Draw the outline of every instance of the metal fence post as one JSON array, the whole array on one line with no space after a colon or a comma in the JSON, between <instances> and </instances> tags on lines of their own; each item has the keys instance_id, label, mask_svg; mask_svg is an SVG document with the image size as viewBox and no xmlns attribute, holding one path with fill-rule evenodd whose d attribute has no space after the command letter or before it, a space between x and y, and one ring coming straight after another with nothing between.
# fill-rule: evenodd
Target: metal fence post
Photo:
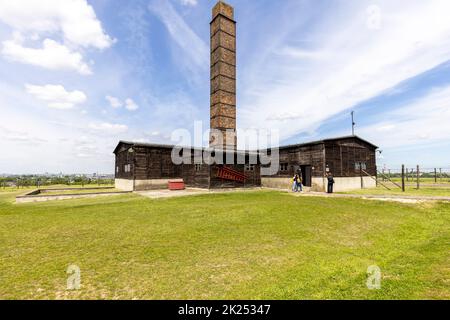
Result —
<instances>
[{"instance_id":1,"label":"metal fence post","mask_svg":"<svg viewBox=\"0 0 450 320\"><path fill-rule=\"evenodd\" d=\"M420 187L420 169L418 164L417 166L417 188L419 191Z\"/></svg>"},{"instance_id":2,"label":"metal fence post","mask_svg":"<svg viewBox=\"0 0 450 320\"><path fill-rule=\"evenodd\" d=\"M402 191L405 192L405 165L402 165Z\"/></svg>"}]
</instances>

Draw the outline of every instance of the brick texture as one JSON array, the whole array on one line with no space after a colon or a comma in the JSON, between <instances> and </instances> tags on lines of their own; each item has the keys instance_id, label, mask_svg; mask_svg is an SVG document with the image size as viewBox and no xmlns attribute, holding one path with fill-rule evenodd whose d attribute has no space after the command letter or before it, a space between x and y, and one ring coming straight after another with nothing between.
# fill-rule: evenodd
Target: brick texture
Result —
<instances>
[{"instance_id":1,"label":"brick texture","mask_svg":"<svg viewBox=\"0 0 450 320\"><path fill-rule=\"evenodd\" d=\"M213 20L216 16L221 15L233 20L234 18L234 8L227 4L222 1L219 1L214 7L212 11Z\"/></svg>"},{"instance_id":2,"label":"brick texture","mask_svg":"<svg viewBox=\"0 0 450 320\"><path fill-rule=\"evenodd\" d=\"M229 34L236 37L236 33L235 22L227 18L220 16L211 23L211 35L215 34L220 30Z\"/></svg>"},{"instance_id":3,"label":"brick texture","mask_svg":"<svg viewBox=\"0 0 450 320\"><path fill-rule=\"evenodd\" d=\"M236 106L236 95L228 92L222 91L217 91L211 95L211 106L213 106L220 103L229 105Z\"/></svg>"},{"instance_id":4,"label":"brick texture","mask_svg":"<svg viewBox=\"0 0 450 320\"><path fill-rule=\"evenodd\" d=\"M213 19L211 23L211 97L210 120L211 131L210 146L212 147L230 150L236 150L237 143L236 130L236 24L234 20L234 11L232 7L221 1L213 8Z\"/></svg>"},{"instance_id":5,"label":"brick texture","mask_svg":"<svg viewBox=\"0 0 450 320\"><path fill-rule=\"evenodd\" d=\"M236 79L236 68L232 65L231 65L224 63L217 63L211 67L211 79L213 79L220 75L221 75L225 76L229 78Z\"/></svg>"},{"instance_id":6,"label":"brick texture","mask_svg":"<svg viewBox=\"0 0 450 320\"><path fill-rule=\"evenodd\" d=\"M214 118L222 116L222 117L235 118L236 118L236 108L237 107L228 105L222 104L217 104L213 106L212 106L210 111L211 113L211 118Z\"/></svg>"},{"instance_id":7,"label":"brick texture","mask_svg":"<svg viewBox=\"0 0 450 320\"><path fill-rule=\"evenodd\" d=\"M236 55L235 51L231 51L224 48L219 47L211 53L211 64L214 65L219 62L224 62L230 65L235 66L236 66Z\"/></svg>"},{"instance_id":8,"label":"brick texture","mask_svg":"<svg viewBox=\"0 0 450 320\"><path fill-rule=\"evenodd\" d=\"M235 94L236 92L236 82L235 80L222 75L219 75L212 80L211 81L211 94L212 94L220 90L226 91L226 92Z\"/></svg>"},{"instance_id":9,"label":"brick texture","mask_svg":"<svg viewBox=\"0 0 450 320\"><path fill-rule=\"evenodd\" d=\"M235 129L236 125L236 120L235 118L221 117L211 118L211 127L218 129Z\"/></svg>"},{"instance_id":10,"label":"brick texture","mask_svg":"<svg viewBox=\"0 0 450 320\"><path fill-rule=\"evenodd\" d=\"M221 47L235 52L236 50L236 40L235 36L230 35L220 30L214 34L211 39L211 47L212 51L213 51L219 47Z\"/></svg>"}]
</instances>

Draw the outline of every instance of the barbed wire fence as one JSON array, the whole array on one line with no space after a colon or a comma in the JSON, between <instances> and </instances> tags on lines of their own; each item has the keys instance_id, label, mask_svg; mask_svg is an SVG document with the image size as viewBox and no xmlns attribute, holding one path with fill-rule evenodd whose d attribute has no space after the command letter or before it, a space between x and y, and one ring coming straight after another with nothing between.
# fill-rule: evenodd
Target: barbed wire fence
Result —
<instances>
[{"instance_id":1,"label":"barbed wire fence","mask_svg":"<svg viewBox=\"0 0 450 320\"><path fill-rule=\"evenodd\" d=\"M378 182L382 185L386 183L390 183L404 191L406 187L410 188L412 187L419 189L422 187L450 188L450 167L421 167L420 165L414 166L408 166L404 165L399 168L386 167L378 168Z\"/></svg>"}]
</instances>

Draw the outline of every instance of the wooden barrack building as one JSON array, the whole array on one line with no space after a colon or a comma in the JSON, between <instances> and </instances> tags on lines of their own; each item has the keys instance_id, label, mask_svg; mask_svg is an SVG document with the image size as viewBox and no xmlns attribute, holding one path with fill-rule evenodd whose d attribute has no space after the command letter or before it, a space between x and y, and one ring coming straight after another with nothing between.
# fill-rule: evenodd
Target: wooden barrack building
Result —
<instances>
[{"instance_id":1,"label":"wooden barrack building","mask_svg":"<svg viewBox=\"0 0 450 320\"><path fill-rule=\"evenodd\" d=\"M149 144L120 141L115 150L115 169L116 187L125 190L143 190L167 188L169 180L182 179L188 187L207 188L266 187L289 189L293 175L301 171L305 185L315 190L323 191L325 187L325 174L329 172L334 175L336 182L336 190L351 190L362 186L367 187L375 186L376 166L376 146L356 136L343 137L287 146L279 148L279 168L269 176L261 176L261 152L242 152L237 150L236 121L236 23L234 19L234 9L220 0L212 10L212 20L210 26L211 37L210 116L210 125L212 133L210 139L210 149L184 148L183 155L186 161L180 164L175 163L172 156L175 147L170 145ZM227 164L205 164L210 162L195 162L197 154L206 154L207 158L230 157L236 161L230 163L224 160L218 162ZM218 139L214 132L218 132L224 139Z\"/></svg>"}]
</instances>

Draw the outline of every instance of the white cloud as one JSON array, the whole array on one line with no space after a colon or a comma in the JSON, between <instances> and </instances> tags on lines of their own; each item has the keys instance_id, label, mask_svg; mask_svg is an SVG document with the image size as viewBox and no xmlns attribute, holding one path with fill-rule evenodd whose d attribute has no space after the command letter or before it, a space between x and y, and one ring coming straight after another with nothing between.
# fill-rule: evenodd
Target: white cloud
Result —
<instances>
[{"instance_id":1,"label":"white cloud","mask_svg":"<svg viewBox=\"0 0 450 320\"><path fill-rule=\"evenodd\" d=\"M92 73L88 64L84 62L82 50L89 48L105 49L111 46L115 41L105 33L100 22L97 18L93 9L85 0L69 0L65 1L55 0L0 0L0 20L12 28L14 32L12 39L3 42L2 54L10 60L41 67L52 70L73 70L85 75ZM54 41L53 36L64 39L61 41ZM41 44L40 37L44 38Z\"/></svg>"},{"instance_id":2,"label":"white cloud","mask_svg":"<svg viewBox=\"0 0 450 320\"><path fill-rule=\"evenodd\" d=\"M132 99L128 98L125 103L126 103L125 108L130 111L135 111L139 109L139 107Z\"/></svg>"},{"instance_id":3,"label":"white cloud","mask_svg":"<svg viewBox=\"0 0 450 320\"><path fill-rule=\"evenodd\" d=\"M66 46L62 45L51 39L44 39L42 48L28 48L23 46L22 41L15 37L15 39L6 41L3 42L2 54L9 60L41 67L52 70L72 70L84 75L88 75L92 73L90 67L84 62L81 53L70 51Z\"/></svg>"},{"instance_id":4,"label":"white cloud","mask_svg":"<svg viewBox=\"0 0 450 320\"><path fill-rule=\"evenodd\" d=\"M0 131L2 138L2 139L10 141L24 144L29 145L35 145L45 143L47 142L47 140L40 138L36 136L32 135L25 131L21 131L0 126Z\"/></svg>"},{"instance_id":5,"label":"white cloud","mask_svg":"<svg viewBox=\"0 0 450 320\"><path fill-rule=\"evenodd\" d=\"M185 69L189 72L189 79L195 81L200 81L201 78L200 73L208 69L209 63L209 50L207 45L191 28L173 6L170 1L164 0L154 0L149 6L150 11L156 15L166 27L172 38L178 47L174 55L175 60Z\"/></svg>"},{"instance_id":6,"label":"white cloud","mask_svg":"<svg viewBox=\"0 0 450 320\"><path fill-rule=\"evenodd\" d=\"M58 0L0 0L0 20L10 26L15 30L23 32L31 32L34 34L62 33L65 41L69 42L74 45L84 47L94 47L100 49L109 48L114 41L104 31L100 22L97 18L92 6L88 4L86 0L68 0L64 1Z\"/></svg>"},{"instance_id":7,"label":"white cloud","mask_svg":"<svg viewBox=\"0 0 450 320\"><path fill-rule=\"evenodd\" d=\"M320 11L311 11L319 17L311 15L306 18L313 19L319 23L304 26L299 34L299 24L284 24L275 27L261 39L256 38L252 48L258 55L246 65L245 70L241 72L241 83L245 89L240 100L240 115L238 122L243 128L254 127L278 129L283 140L303 132L314 130L327 120L367 100L377 96L401 83L450 60L450 21L445 14L450 11L450 2L445 0L433 1L408 1L408 7L393 1L378 1L381 15L379 28L367 28L368 15L366 2L339 2L335 11L340 13L335 15ZM287 21L291 21L293 9L284 17ZM244 27L252 27L248 24Z\"/></svg>"},{"instance_id":8,"label":"white cloud","mask_svg":"<svg viewBox=\"0 0 450 320\"><path fill-rule=\"evenodd\" d=\"M301 59L316 59L314 60L329 58L333 58L327 52L315 51L306 50L299 48L295 48L288 46L286 46L279 51L278 54L286 56L290 58Z\"/></svg>"},{"instance_id":9,"label":"white cloud","mask_svg":"<svg viewBox=\"0 0 450 320\"><path fill-rule=\"evenodd\" d=\"M395 130L396 126L393 124L384 124L379 126L375 129L375 130L379 132L393 132L391 131Z\"/></svg>"},{"instance_id":10,"label":"white cloud","mask_svg":"<svg viewBox=\"0 0 450 320\"><path fill-rule=\"evenodd\" d=\"M27 92L32 95L36 98L40 100L45 101L50 108L61 109L72 109L75 105L84 103L87 98L83 92L75 90L76 91L68 91L61 85L48 85L42 86L26 84L25 87Z\"/></svg>"},{"instance_id":11,"label":"white cloud","mask_svg":"<svg viewBox=\"0 0 450 320\"><path fill-rule=\"evenodd\" d=\"M423 144L448 142L450 135L450 86L432 90L426 95L406 105L383 115L386 119L371 125L363 127L358 130L358 134L368 138L378 144L383 148L398 148L408 146L418 146Z\"/></svg>"},{"instance_id":12,"label":"white cloud","mask_svg":"<svg viewBox=\"0 0 450 320\"><path fill-rule=\"evenodd\" d=\"M111 96L110 97L109 95L104 98L109 102L110 106L116 109L123 107L125 104L125 108L130 111L135 111L139 109L139 106L135 103L133 99L129 98L125 100L125 103L124 103L118 98Z\"/></svg>"},{"instance_id":13,"label":"white cloud","mask_svg":"<svg viewBox=\"0 0 450 320\"><path fill-rule=\"evenodd\" d=\"M115 108L119 108L123 106L123 103L117 98L109 95L104 98L109 102L109 103L111 107Z\"/></svg>"},{"instance_id":14,"label":"white cloud","mask_svg":"<svg viewBox=\"0 0 450 320\"><path fill-rule=\"evenodd\" d=\"M196 6L198 3L198 1L196 0L180 0L182 5L191 6Z\"/></svg>"},{"instance_id":15,"label":"white cloud","mask_svg":"<svg viewBox=\"0 0 450 320\"><path fill-rule=\"evenodd\" d=\"M89 128L95 131L104 133L109 134L115 134L124 133L128 131L128 127L126 125L118 124L113 124L105 122L101 123L90 123Z\"/></svg>"}]
</instances>

